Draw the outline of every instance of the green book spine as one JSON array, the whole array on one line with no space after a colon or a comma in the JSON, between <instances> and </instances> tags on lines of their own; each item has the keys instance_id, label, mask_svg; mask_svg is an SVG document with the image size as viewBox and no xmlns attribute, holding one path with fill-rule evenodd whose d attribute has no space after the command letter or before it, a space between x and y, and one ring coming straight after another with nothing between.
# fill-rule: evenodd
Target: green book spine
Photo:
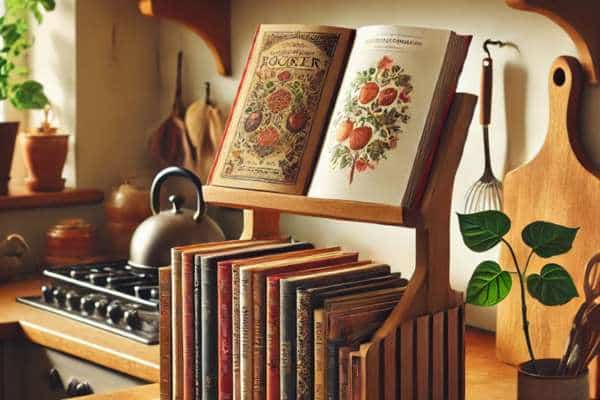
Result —
<instances>
[{"instance_id":1,"label":"green book spine","mask_svg":"<svg viewBox=\"0 0 600 400\"><path fill-rule=\"evenodd\" d=\"M217 400L218 386L218 360L217 315L217 263L203 258L200 266L201 286L201 334L202 340L201 344L202 400Z\"/></svg>"},{"instance_id":2,"label":"green book spine","mask_svg":"<svg viewBox=\"0 0 600 400\"><path fill-rule=\"evenodd\" d=\"M294 285L282 280L280 283L280 390L281 400L296 400L296 373L295 369L296 365L295 359L296 354L295 349L296 337L296 330L295 326L296 320L296 308L295 289Z\"/></svg>"}]
</instances>

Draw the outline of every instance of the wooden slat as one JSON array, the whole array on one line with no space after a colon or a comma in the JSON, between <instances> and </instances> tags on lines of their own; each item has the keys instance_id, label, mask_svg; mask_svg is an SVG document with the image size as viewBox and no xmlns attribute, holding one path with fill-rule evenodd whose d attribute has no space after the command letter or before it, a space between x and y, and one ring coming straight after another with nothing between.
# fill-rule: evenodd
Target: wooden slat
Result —
<instances>
[{"instance_id":1,"label":"wooden slat","mask_svg":"<svg viewBox=\"0 0 600 400\"><path fill-rule=\"evenodd\" d=\"M459 329L463 329L459 327L459 308L452 308L447 313L447 358L448 400L459 400L461 397L460 390L461 358L459 353L462 346L459 342L460 338Z\"/></svg>"},{"instance_id":2,"label":"wooden slat","mask_svg":"<svg viewBox=\"0 0 600 400\"><path fill-rule=\"evenodd\" d=\"M431 368L430 358L431 354L431 347L430 334L432 317L430 315L426 315L416 320L417 329L416 340L416 377L417 395L415 400L429 400L431 392L431 384L430 380L431 374L430 368Z\"/></svg>"},{"instance_id":3,"label":"wooden slat","mask_svg":"<svg viewBox=\"0 0 600 400\"><path fill-rule=\"evenodd\" d=\"M432 364L431 368L432 380L432 400L444 400L446 384L445 380L446 368L444 357L444 353L446 350L445 340L446 342L445 331L445 312L441 312L433 315L432 328L432 341L431 345L432 357Z\"/></svg>"},{"instance_id":4,"label":"wooden slat","mask_svg":"<svg viewBox=\"0 0 600 400\"><path fill-rule=\"evenodd\" d=\"M371 203L342 200L320 199L303 196L229 188L214 186L203 186L204 200L212 204L226 207L248 209L274 210L286 213L318 217L331 218L345 220L375 223L387 225L408 226L415 226L415 213L400 207Z\"/></svg>"},{"instance_id":5,"label":"wooden slat","mask_svg":"<svg viewBox=\"0 0 600 400\"><path fill-rule=\"evenodd\" d=\"M401 359L400 366L400 400L413 400L415 393L414 377L415 364L414 366L415 354L414 338L415 334L415 325L414 321L409 321L400 326L400 355Z\"/></svg>"},{"instance_id":6,"label":"wooden slat","mask_svg":"<svg viewBox=\"0 0 600 400\"><path fill-rule=\"evenodd\" d=\"M77 205L88 205L101 203L104 199L104 195L102 191L93 189L77 189L67 188L63 191L59 192L32 192L24 187L16 186L9 189L8 195L0 196L0 211L7 210L17 210L37 208L50 208L63 207Z\"/></svg>"},{"instance_id":7,"label":"wooden slat","mask_svg":"<svg viewBox=\"0 0 600 400\"><path fill-rule=\"evenodd\" d=\"M383 396L384 400L395 400L398 398L397 377L398 364L397 363L397 348L398 344L396 341L397 335L395 330L394 332L386 337L383 342L383 381L384 379Z\"/></svg>"}]
</instances>

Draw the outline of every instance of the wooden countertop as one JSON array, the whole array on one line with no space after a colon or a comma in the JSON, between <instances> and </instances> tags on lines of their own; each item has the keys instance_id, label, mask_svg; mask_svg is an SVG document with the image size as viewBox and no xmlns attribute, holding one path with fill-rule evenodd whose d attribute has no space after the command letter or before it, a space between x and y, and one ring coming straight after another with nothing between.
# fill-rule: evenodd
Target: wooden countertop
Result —
<instances>
[{"instance_id":1,"label":"wooden countertop","mask_svg":"<svg viewBox=\"0 0 600 400\"><path fill-rule=\"evenodd\" d=\"M148 346L69 319L27 306L16 302L15 298L19 296L39 295L42 282L41 277L18 282L0 285L0 340L23 337L33 343L69 354L150 382L159 382L159 345Z\"/></svg>"},{"instance_id":2,"label":"wooden countertop","mask_svg":"<svg viewBox=\"0 0 600 400\"><path fill-rule=\"evenodd\" d=\"M0 286L0 340L23 337L34 343L82 358L103 366L126 373L151 382L159 382L159 346L147 346L92 327L15 302L17 296L38 294L42 282L41 278L36 278ZM475 329L468 329L466 336L467 399L476 400L485 398L504 399L516 399L516 369L496 360L494 346L495 339L493 334ZM87 400L154 400L159 398L159 385L155 383L108 394L81 397Z\"/></svg>"}]
</instances>

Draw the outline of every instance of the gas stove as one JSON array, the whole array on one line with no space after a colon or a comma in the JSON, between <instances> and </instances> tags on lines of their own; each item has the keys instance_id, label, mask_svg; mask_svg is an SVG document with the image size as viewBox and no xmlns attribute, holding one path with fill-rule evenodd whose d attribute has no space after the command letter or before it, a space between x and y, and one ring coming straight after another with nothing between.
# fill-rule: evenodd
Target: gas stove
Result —
<instances>
[{"instance_id":1,"label":"gas stove","mask_svg":"<svg viewBox=\"0 0 600 400\"><path fill-rule=\"evenodd\" d=\"M69 266L44 270L42 274L50 280L41 287L41 296L24 297L18 298L19 302L76 320L146 344L157 344L159 335L159 289L157 272L152 269L141 269L130 266L126 260L106 263Z\"/></svg>"}]
</instances>

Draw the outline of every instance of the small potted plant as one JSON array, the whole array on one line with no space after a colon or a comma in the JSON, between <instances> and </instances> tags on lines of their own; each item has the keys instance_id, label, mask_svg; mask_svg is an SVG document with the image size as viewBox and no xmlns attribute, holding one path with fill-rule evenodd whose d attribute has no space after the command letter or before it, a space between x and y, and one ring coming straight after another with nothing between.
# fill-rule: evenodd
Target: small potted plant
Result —
<instances>
[{"instance_id":1,"label":"small potted plant","mask_svg":"<svg viewBox=\"0 0 600 400\"><path fill-rule=\"evenodd\" d=\"M500 211L485 211L480 213L458 215L461 234L465 245L475 252L484 252L501 243L507 247L512 257L513 265L501 267L496 261L484 261L477 266L468 284L466 303L479 306L494 306L506 298L512 289L513 280L511 275L515 275L519 284L523 333L530 360L520 365L518 373L518 391L520 400L539 399L550 400L587 399L589 395L587 370L576 376L565 376L559 373L560 359L536 359L529 332L526 298L527 294L545 306L559 306L567 303L579 294L568 272L561 266L555 263L546 263L541 269L540 273L529 272L528 270L535 256L545 259L569 252L579 229L566 227L548 222L536 221L526 226L522 231L522 240L531 249L526 260L518 260L512 245L505 238L511 227L511 220Z\"/></svg>"},{"instance_id":2,"label":"small potted plant","mask_svg":"<svg viewBox=\"0 0 600 400\"><path fill-rule=\"evenodd\" d=\"M15 107L20 110L31 109L43 109L48 103L48 99L44 93L43 86L38 82L28 79L28 70L20 64L24 54L31 46L32 37L30 22L30 16L41 24L44 11L52 11L55 7L55 0L8 0L5 2L6 10L4 16L0 17L0 35L3 45L0 49L0 100L7 100ZM0 194L7 193L10 169L12 162L15 141L18 130L18 122L0 122Z\"/></svg>"}]
</instances>

